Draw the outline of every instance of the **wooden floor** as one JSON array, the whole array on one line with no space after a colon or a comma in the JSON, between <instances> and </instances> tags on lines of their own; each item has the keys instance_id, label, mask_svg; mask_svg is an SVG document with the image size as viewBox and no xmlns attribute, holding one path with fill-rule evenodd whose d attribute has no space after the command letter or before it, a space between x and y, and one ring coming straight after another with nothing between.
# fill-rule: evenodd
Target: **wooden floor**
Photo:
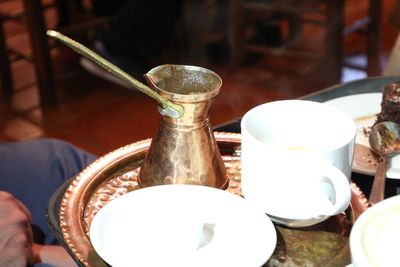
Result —
<instances>
[{"instance_id":1,"label":"wooden floor","mask_svg":"<svg viewBox=\"0 0 400 267\"><path fill-rule=\"evenodd\" d=\"M11 107L2 102L0 106L0 141L19 141L46 137L57 138L69 141L91 152L102 155L127 144L151 137L155 133L160 117L157 111L155 102L139 92L126 89L99 79L89 74L80 67L78 56L66 48L61 48L53 52L54 64L58 73L57 92L60 99L58 106L42 110L39 105L33 68L29 62L20 61L13 63L13 70L16 87ZM222 89L212 106L210 117L212 125L217 125L234 118L242 116L249 109L259 104L275 100L295 98L314 91L330 86L320 75L322 66L314 62L307 62L289 58L273 57L265 57L254 64L234 68L225 60L216 61L211 58L202 58L200 64L218 73L223 79ZM381 47L380 60L383 67L387 60L397 36L397 30L389 23L388 16L393 1L385 1L381 27ZM345 41L346 59L364 62L365 58L363 49L364 39L360 37ZM343 82L365 77L365 72L343 68ZM11 36L9 41L22 47L29 45L22 29L21 34ZM321 36L309 32L305 38L311 43L321 43ZM193 61L184 62L186 64L192 64Z\"/></svg>"}]
</instances>

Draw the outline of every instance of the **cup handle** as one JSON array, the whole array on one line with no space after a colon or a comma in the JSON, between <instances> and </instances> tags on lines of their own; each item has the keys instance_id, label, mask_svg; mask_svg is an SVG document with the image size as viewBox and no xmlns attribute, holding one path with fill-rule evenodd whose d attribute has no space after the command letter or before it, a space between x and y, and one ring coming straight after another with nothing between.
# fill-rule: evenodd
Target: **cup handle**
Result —
<instances>
[{"instance_id":1,"label":"cup handle","mask_svg":"<svg viewBox=\"0 0 400 267\"><path fill-rule=\"evenodd\" d=\"M330 216L335 215L347 209L350 203L351 199L351 190L348 179L344 173L339 169L333 165L325 162L317 165L321 170L321 174L318 179L323 180L325 179L328 183L329 181L333 187L335 194L335 198L334 203L329 210L325 212L321 212L320 216Z\"/></svg>"}]
</instances>

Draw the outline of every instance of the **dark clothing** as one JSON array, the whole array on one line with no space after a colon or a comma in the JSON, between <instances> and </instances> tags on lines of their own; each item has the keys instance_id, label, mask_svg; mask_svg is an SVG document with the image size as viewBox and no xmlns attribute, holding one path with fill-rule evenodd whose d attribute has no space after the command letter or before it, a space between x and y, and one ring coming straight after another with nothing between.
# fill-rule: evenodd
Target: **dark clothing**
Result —
<instances>
[{"instance_id":1,"label":"dark clothing","mask_svg":"<svg viewBox=\"0 0 400 267\"><path fill-rule=\"evenodd\" d=\"M22 202L30 211L32 218L35 242L43 244L56 244L57 242L48 225L46 217L46 210L47 204L52 194L68 179L76 175L97 157L79 149L68 143L62 141L49 139L41 139L32 141L4 143L0 144L0 190L9 192Z\"/></svg>"}]
</instances>

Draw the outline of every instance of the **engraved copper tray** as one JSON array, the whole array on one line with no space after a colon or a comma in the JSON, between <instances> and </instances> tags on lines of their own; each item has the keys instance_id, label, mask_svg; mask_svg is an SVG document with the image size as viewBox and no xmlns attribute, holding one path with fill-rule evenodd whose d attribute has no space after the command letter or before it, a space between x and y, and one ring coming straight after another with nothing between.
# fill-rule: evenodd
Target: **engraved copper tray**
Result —
<instances>
[{"instance_id":1,"label":"engraved copper tray","mask_svg":"<svg viewBox=\"0 0 400 267\"><path fill-rule=\"evenodd\" d=\"M147 139L120 148L98 159L72 179L63 196L60 204L59 221L63 240L74 259L82 266L107 266L95 252L91 245L88 232L92 219L101 208L110 201L130 191L138 186L137 181L138 170L150 144L151 140ZM350 258L348 244L348 236L352 225L357 217L370 206L362 191L353 183L351 183L352 195L351 205L345 214L341 214L315 226L301 229L293 229L277 226L278 242L277 247L272 257L264 266L299 266L303 265L316 266L323 264L327 267L333 261L345 265L350 263ZM240 196L240 134L215 132L215 136L228 172L230 182L227 190ZM326 245L326 250L320 251L321 244Z\"/></svg>"}]
</instances>

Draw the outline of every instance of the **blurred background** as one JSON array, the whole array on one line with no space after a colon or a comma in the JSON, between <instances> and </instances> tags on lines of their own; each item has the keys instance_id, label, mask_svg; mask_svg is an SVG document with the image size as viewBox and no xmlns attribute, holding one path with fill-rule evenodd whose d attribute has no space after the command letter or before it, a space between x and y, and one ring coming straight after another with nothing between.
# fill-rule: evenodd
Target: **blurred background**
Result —
<instances>
[{"instance_id":1,"label":"blurred background","mask_svg":"<svg viewBox=\"0 0 400 267\"><path fill-rule=\"evenodd\" d=\"M296 98L337 84L367 77L383 75L395 44L398 33L396 26L396 0L301 1L291 0L240 1L236 0L184 0L180 17L161 55L151 59L148 69L163 64L182 64L202 66L211 69L221 76L223 85L211 108L210 117L212 125L216 126L243 115L247 110L259 104L275 100ZM80 64L80 56L67 47L45 37L45 29L56 29L90 47L101 34L108 29L111 17L93 14L93 7L90 1L78 1L0 0L0 17L2 26L0 49L1 66L0 141L19 141L47 137L64 139L95 154L101 155L133 142L153 137L160 118L153 100L141 93L100 78L86 71Z\"/></svg>"}]
</instances>

